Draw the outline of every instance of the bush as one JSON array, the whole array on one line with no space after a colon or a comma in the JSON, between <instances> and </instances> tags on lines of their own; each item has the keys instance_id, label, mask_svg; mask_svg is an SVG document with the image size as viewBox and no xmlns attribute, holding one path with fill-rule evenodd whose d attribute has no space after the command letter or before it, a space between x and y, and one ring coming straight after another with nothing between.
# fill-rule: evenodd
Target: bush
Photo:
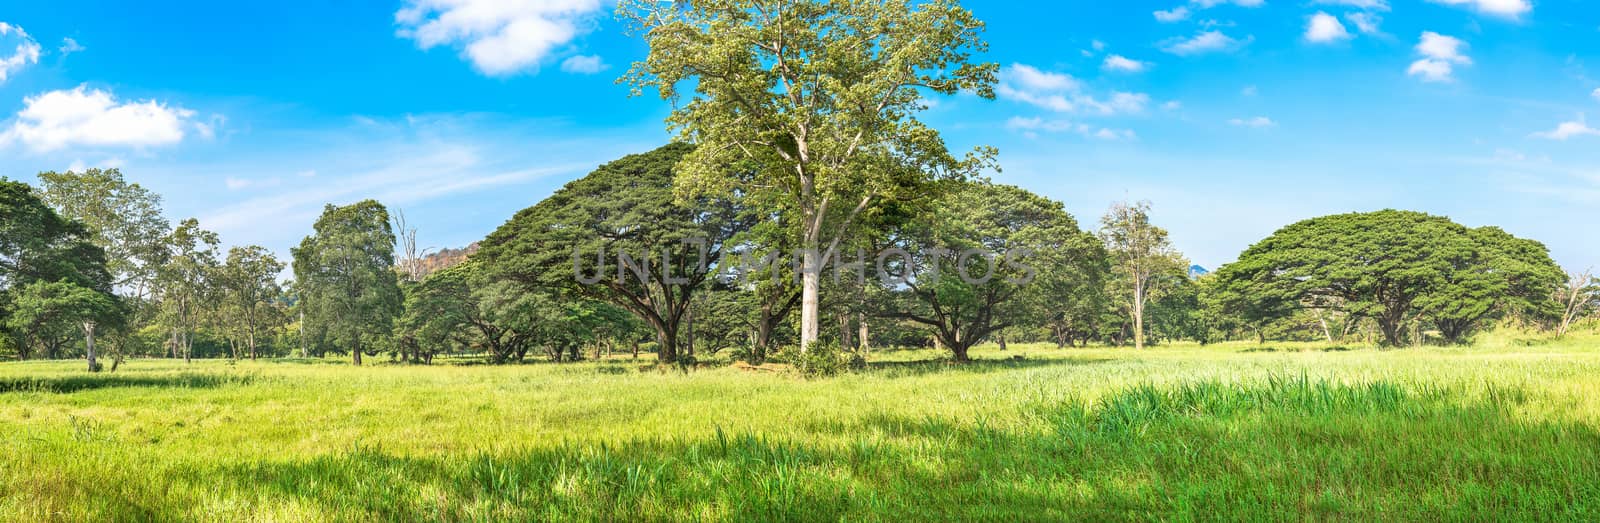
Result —
<instances>
[{"instance_id":1,"label":"bush","mask_svg":"<svg viewBox=\"0 0 1600 523\"><path fill-rule=\"evenodd\" d=\"M811 346L809 350L802 354L797 347L786 347L779 356L774 357L790 364L803 376L809 378L835 376L847 370L850 364L850 355L842 350L836 341L818 341Z\"/></svg>"}]
</instances>

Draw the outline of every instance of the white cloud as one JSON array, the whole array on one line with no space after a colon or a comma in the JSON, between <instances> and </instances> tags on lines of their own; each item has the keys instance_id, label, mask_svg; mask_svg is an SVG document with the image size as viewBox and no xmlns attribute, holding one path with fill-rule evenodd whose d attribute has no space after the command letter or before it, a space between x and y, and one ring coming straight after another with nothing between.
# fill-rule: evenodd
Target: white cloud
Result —
<instances>
[{"instance_id":1,"label":"white cloud","mask_svg":"<svg viewBox=\"0 0 1600 523\"><path fill-rule=\"evenodd\" d=\"M1265 0L1191 0L1191 3L1203 9L1221 5L1225 5L1230 4L1242 7L1258 7L1265 4Z\"/></svg>"},{"instance_id":2,"label":"white cloud","mask_svg":"<svg viewBox=\"0 0 1600 523\"><path fill-rule=\"evenodd\" d=\"M1024 64L1013 64L1002 73L1006 80L1014 83L1027 90L1050 91L1075 90L1081 88L1081 83L1070 75L1042 71L1032 66Z\"/></svg>"},{"instance_id":3,"label":"white cloud","mask_svg":"<svg viewBox=\"0 0 1600 523\"><path fill-rule=\"evenodd\" d=\"M1169 101L1163 104L1162 108L1169 111L1178 110L1182 108L1182 103L1179 101L1173 100L1175 101Z\"/></svg>"},{"instance_id":4,"label":"white cloud","mask_svg":"<svg viewBox=\"0 0 1600 523\"><path fill-rule=\"evenodd\" d=\"M182 141L190 129L205 135L211 134L212 125L194 122L195 111L150 100L121 103L109 92L80 86L71 90L52 91L24 98L24 108L17 114L9 128L0 134L0 144L21 143L38 152L46 152L77 145L115 147L141 147L171 145Z\"/></svg>"},{"instance_id":5,"label":"white cloud","mask_svg":"<svg viewBox=\"0 0 1600 523\"><path fill-rule=\"evenodd\" d=\"M1157 21L1164 23L1172 23L1188 19L1191 13L1188 8L1183 6L1179 6L1172 9L1163 11L1162 10L1154 11L1153 15Z\"/></svg>"},{"instance_id":6,"label":"white cloud","mask_svg":"<svg viewBox=\"0 0 1600 523\"><path fill-rule=\"evenodd\" d=\"M405 0L405 4L395 15L399 36L415 40L419 48L426 50L443 44L459 48L462 55L482 73L493 76L504 76L522 72L536 71L543 60L576 38L593 30L591 18L602 11L602 0Z\"/></svg>"},{"instance_id":7,"label":"white cloud","mask_svg":"<svg viewBox=\"0 0 1600 523\"><path fill-rule=\"evenodd\" d=\"M1425 82L1453 82L1454 65L1470 65L1473 61L1462 52L1468 45L1460 39L1428 31L1423 33L1415 50L1424 57L1412 63L1407 70L1408 75L1421 77Z\"/></svg>"},{"instance_id":8,"label":"white cloud","mask_svg":"<svg viewBox=\"0 0 1600 523\"><path fill-rule=\"evenodd\" d=\"M16 44L13 52L7 55L0 49L0 83L6 81L10 75L31 64L36 64L39 59L41 48L21 27L12 25L5 22L0 22L0 37L10 37L8 38L0 38L0 42L15 40Z\"/></svg>"},{"instance_id":9,"label":"white cloud","mask_svg":"<svg viewBox=\"0 0 1600 523\"><path fill-rule=\"evenodd\" d=\"M1100 40L1096 39L1091 42L1092 48L1096 51L1102 51L1106 48L1107 44Z\"/></svg>"},{"instance_id":10,"label":"white cloud","mask_svg":"<svg viewBox=\"0 0 1600 523\"><path fill-rule=\"evenodd\" d=\"M594 55L579 55L570 57L564 60L561 65L561 70L565 72L581 74L595 74L610 68L609 64L606 64L600 56Z\"/></svg>"},{"instance_id":11,"label":"white cloud","mask_svg":"<svg viewBox=\"0 0 1600 523\"><path fill-rule=\"evenodd\" d=\"M1106 57L1103 63L1102 68L1109 71L1136 73L1141 72L1148 68L1149 64L1141 61L1129 59L1120 55L1113 54Z\"/></svg>"},{"instance_id":12,"label":"white cloud","mask_svg":"<svg viewBox=\"0 0 1600 523\"><path fill-rule=\"evenodd\" d=\"M1229 120L1229 125L1256 128L1262 128L1273 127L1277 125L1274 121L1267 117L1261 116L1246 119L1236 118Z\"/></svg>"},{"instance_id":13,"label":"white cloud","mask_svg":"<svg viewBox=\"0 0 1600 523\"><path fill-rule=\"evenodd\" d=\"M1367 10L1388 11L1390 8L1386 0L1315 0L1314 4L1344 6Z\"/></svg>"},{"instance_id":14,"label":"white cloud","mask_svg":"<svg viewBox=\"0 0 1600 523\"><path fill-rule=\"evenodd\" d=\"M64 57L70 54L86 50L86 48L80 44L75 39L68 37L62 38L62 43L58 49L58 52Z\"/></svg>"},{"instance_id":15,"label":"white cloud","mask_svg":"<svg viewBox=\"0 0 1600 523\"><path fill-rule=\"evenodd\" d=\"M1598 101L1600 101L1600 88L1596 88L1592 94L1592 96Z\"/></svg>"},{"instance_id":16,"label":"white cloud","mask_svg":"<svg viewBox=\"0 0 1600 523\"><path fill-rule=\"evenodd\" d=\"M1345 15L1345 18L1353 24L1361 33L1368 34L1378 34L1380 31L1381 17L1375 14L1367 12L1353 12Z\"/></svg>"},{"instance_id":17,"label":"white cloud","mask_svg":"<svg viewBox=\"0 0 1600 523\"><path fill-rule=\"evenodd\" d=\"M1026 64L1012 64L1000 72L1000 85L996 89L997 94L1002 98L1035 106L1055 112L1075 112L1108 116L1118 114L1143 112L1150 101L1149 95L1142 93L1112 92L1109 99L1103 100L1087 92L1082 82L1066 74L1042 71Z\"/></svg>"},{"instance_id":18,"label":"white cloud","mask_svg":"<svg viewBox=\"0 0 1600 523\"><path fill-rule=\"evenodd\" d=\"M1007 129L1020 132L1028 138L1037 138L1041 132L1050 133L1072 133L1087 137L1105 140L1129 140L1136 139L1137 135L1134 131L1127 129L1096 128L1087 124L1055 119L1048 120L1037 117L1026 118L1020 117L1011 117L1006 124Z\"/></svg>"},{"instance_id":19,"label":"white cloud","mask_svg":"<svg viewBox=\"0 0 1600 523\"><path fill-rule=\"evenodd\" d=\"M1530 0L1428 0L1434 3L1453 6L1468 7L1487 15L1514 20L1531 11L1533 6Z\"/></svg>"},{"instance_id":20,"label":"white cloud","mask_svg":"<svg viewBox=\"0 0 1600 523\"><path fill-rule=\"evenodd\" d=\"M1253 40L1253 37L1248 37L1243 40L1233 38L1219 31L1203 31L1190 38L1182 38L1170 39L1162 44L1162 49L1169 53L1184 56L1216 52L1232 51L1246 45Z\"/></svg>"},{"instance_id":21,"label":"white cloud","mask_svg":"<svg viewBox=\"0 0 1600 523\"><path fill-rule=\"evenodd\" d=\"M1547 132L1535 133L1534 136L1553 140L1564 141L1574 137L1587 136L1600 136L1600 130L1595 129L1588 126L1584 118L1580 115L1576 121L1564 122L1558 125L1556 129Z\"/></svg>"},{"instance_id":22,"label":"white cloud","mask_svg":"<svg viewBox=\"0 0 1600 523\"><path fill-rule=\"evenodd\" d=\"M1259 90L1257 86L1253 85L1249 85L1241 89L1240 93L1242 96L1251 97L1257 96L1259 94Z\"/></svg>"},{"instance_id":23,"label":"white cloud","mask_svg":"<svg viewBox=\"0 0 1600 523\"><path fill-rule=\"evenodd\" d=\"M1317 43L1330 43L1350 39L1351 35L1337 18L1325 12L1318 12L1310 18L1304 37L1306 41Z\"/></svg>"}]
</instances>

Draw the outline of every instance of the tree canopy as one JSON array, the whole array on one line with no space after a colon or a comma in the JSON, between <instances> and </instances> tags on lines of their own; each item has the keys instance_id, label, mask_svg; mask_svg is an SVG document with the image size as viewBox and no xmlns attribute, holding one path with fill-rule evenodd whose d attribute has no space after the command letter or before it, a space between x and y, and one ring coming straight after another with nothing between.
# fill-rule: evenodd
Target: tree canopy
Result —
<instances>
[{"instance_id":1,"label":"tree canopy","mask_svg":"<svg viewBox=\"0 0 1600 523\"><path fill-rule=\"evenodd\" d=\"M1281 318L1301 309L1332 310L1375 321L1388 345L1403 345L1408 327L1432 324L1448 342L1458 342L1489 319L1518 311L1548 313L1544 307L1565 277L1541 243L1516 238L1496 228L1469 229L1442 217L1408 211L1385 210L1376 212L1343 214L1305 220L1282 229L1246 250L1237 261L1218 270L1218 283L1230 310L1255 323Z\"/></svg>"},{"instance_id":2,"label":"tree canopy","mask_svg":"<svg viewBox=\"0 0 1600 523\"><path fill-rule=\"evenodd\" d=\"M396 238L391 228L390 218L384 206L372 199L341 207L329 204L313 227L315 232L293 250L293 267L304 308L306 329L317 333L315 337L350 353L354 364L361 365L363 352L384 341L392 332L394 320L401 311L403 296L398 285L398 273L394 270Z\"/></svg>"},{"instance_id":3,"label":"tree canopy","mask_svg":"<svg viewBox=\"0 0 1600 523\"><path fill-rule=\"evenodd\" d=\"M633 155L603 165L588 175L571 183L536 205L518 213L485 240L477 257L487 273L519 283L524 291L602 301L631 312L656 331L662 361L676 361L683 322L694 297L713 275L709 269L721 261L727 240L744 227L737 222L739 215L729 200L707 197L681 201L673 195L673 169L694 147L684 144L672 144L648 153Z\"/></svg>"}]
</instances>

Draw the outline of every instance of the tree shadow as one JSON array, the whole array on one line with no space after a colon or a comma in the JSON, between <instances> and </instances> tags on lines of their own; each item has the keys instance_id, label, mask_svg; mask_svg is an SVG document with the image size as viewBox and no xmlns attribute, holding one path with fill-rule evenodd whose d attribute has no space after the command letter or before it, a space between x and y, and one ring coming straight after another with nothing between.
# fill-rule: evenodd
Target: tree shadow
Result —
<instances>
[{"instance_id":1,"label":"tree shadow","mask_svg":"<svg viewBox=\"0 0 1600 523\"><path fill-rule=\"evenodd\" d=\"M1114 358L1079 356L1036 358L1018 356L1014 357L974 359L968 362L960 363L947 359L868 362L866 372L878 377L912 377L933 374L961 373L978 374L1053 367L1092 365L1113 362Z\"/></svg>"},{"instance_id":2,"label":"tree shadow","mask_svg":"<svg viewBox=\"0 0 1600 523\"><path fill-rule=\"evenodd\" d=\"M128 387L191 388L212 388L235 385L245 385L254 382L255 377L247 374L235 375L203 374L188 373L164 375L142 375L101 373L93 374L41 377L0 377L0 393L17 392L68 393L107 388Z\"/></svg>"}]
</instances>

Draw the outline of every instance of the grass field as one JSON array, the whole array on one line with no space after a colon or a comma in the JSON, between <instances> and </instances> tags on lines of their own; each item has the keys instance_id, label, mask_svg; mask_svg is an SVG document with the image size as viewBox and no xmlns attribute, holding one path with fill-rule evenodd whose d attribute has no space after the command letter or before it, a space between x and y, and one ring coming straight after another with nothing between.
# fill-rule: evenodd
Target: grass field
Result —
<instances>
[{"instance_id":1,"label":"grass field","mask_svg":"<svg viewBox=\"0 0 1600 523\"><path fill-rule=\"evenodd\" d=\"M885 352L869 371L819 381L719 366L690 373L652 370L626 360L560 365L353 368L331 362L130 361L117 374L86 375L78 362L0 363L0 520L326 520L1047 520L1051 519L1600 520L1600 337L1529 346L1506 337L1470 348L1328 350L1315 345L1180 346L1146 350L1028 346L978 350L979 363L950 367L931 352Z\"/></svg>"}]
</instances>

